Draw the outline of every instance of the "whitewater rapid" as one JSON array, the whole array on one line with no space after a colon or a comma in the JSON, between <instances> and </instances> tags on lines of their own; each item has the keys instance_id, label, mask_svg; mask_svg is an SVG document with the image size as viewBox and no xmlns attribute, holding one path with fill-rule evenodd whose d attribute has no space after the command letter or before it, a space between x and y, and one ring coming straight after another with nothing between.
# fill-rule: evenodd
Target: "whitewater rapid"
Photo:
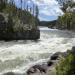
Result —
<instances>
[{"instance_id":1,"label":"whitewater rapid","mask_svg":"<svg viewBox=\"0 0 75 75\"><path fill-rule=\"evenodd\" d=\"M59 52L63 52L67 50L67 49L71 49L72 46L75 46L75 34L74 32L66 31L68 30L64 31L63 31L55 29L50 29L46 27L40 27L41 36L39 40L37 41L28 41L30 40L26 41L23 40L19 41L12 41L8 42L0 41L0 73L8 71L12 71L25 72L27 68L33 64L38 62L42 62L42 60L48 59L53 53L61 51Z\"/></svg>"}]
</instances>

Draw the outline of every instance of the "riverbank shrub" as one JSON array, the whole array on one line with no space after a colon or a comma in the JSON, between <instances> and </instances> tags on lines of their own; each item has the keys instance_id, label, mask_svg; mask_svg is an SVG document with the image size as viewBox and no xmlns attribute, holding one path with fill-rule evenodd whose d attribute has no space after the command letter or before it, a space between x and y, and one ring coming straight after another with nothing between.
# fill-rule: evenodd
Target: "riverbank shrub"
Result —
<instances>
[{"instance_id":1,"label":"riverbank shrub","mask_svg":"<svg viewBox=\"0 0 75 75\"><path fill-rule=\"evenodd\" d=\"M63 4L63 8L60 8L63 10L64 14L63 16L58 17L57 24L56 25L58 29L62 29L75 30L75 2L70 2Z\"/></svg>"},{"instance_id":2,"label":"riverbank shrub","mask_svg":"<svg viewBox=\"0 0 75 75\"><path fill-rule=\"evenodd\" d=\"M57 64L56 69L56 73L55 71L53 75L75 75L75 47L73 47L72 50L71 49L68 53L68 56L66 58L62 58L61 61Z\"/></svg>"}]
</instances>

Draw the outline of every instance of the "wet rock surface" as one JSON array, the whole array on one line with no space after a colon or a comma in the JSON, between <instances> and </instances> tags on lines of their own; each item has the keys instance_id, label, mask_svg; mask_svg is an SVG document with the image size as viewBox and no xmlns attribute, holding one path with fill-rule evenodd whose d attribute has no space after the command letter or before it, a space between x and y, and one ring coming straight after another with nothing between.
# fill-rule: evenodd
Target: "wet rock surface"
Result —
<instances>
[{"instance_id":1,"label":"wet rock surface","mask_svg":"<svg viewBox=\"0 0 75 75\"><path fill-rule=\"evenodd\" d=\"M52 61L48 61L47 63L47 67L48 65L49 67L53 65L53 62Z\"/></svg>"},{"instance_id":2,"label":"wet rock surface","mask_svg":"<svg viewBox=\"0 0 75 75\"><path fill-rule=\"evenodd\" d=\"M50 75L51 74L54 69L55 71L55 67L59 60L60 60L60 56L64 56L65 55L66 56L67 53L65 51L65 54L64 53L60 52L56 52L58 53L53 54L50 59L49 58L46 62L42 62L42 64L39 63L32 66L24 73L23 74L11 72L4 73L3 75ZM59 59L58 60L58 58L59 58Z\"/></svg>"},{"instance_id":3,"label":"wet rock surface","mask_svg":"<svg viewBox=\"0 0 75 75\"><path fill-rule=\"evenodd\" d=\"M41 65L40 64L38 65L39 64L32 66L29 70L28 68L27 75L30 75L31 73L35 73L39 71L41 73L46 73L46 70L47 66L45 64ZM44 68L44 66L45 66L45 67Z\"/></svg>"},{"instance_id":4,"label":"wet rock surface","mask_svg":"<svg viewBox=\"0 0 75 75\"><path fill-rule=\"evenodd\" d=\"M51 59L52 60L57 60L62 53L60 52L58 52L54 54L50 57Z\"/></svg>"},{"instance_id":5,"label":"wet rock surface","mask_svg":"<svg viewBox=\"0 0 75 75\"><path fill-rule=\"evenodd\" d=\"M37 64L33 66L29 69L27 71L27 75L41 75L39 74L44 75L50 75L50 73L54 70L56 65L61 58L61 57L65 55L66 57L66 51L65 54L61 52L56 52L58 53L53 54L48 61L45 62L47 63L43 63L40 65L41 64Z\"/></svg>"}]
</instances>

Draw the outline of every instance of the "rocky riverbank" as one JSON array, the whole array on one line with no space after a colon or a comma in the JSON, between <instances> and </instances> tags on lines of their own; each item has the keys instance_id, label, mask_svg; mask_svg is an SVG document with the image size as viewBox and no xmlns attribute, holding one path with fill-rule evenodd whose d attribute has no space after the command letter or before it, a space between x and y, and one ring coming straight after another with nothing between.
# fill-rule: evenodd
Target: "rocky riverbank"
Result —
<instances>
[{"instance_id":1,"label":"rocky riverbank","mask_svg":"<svg viewBox=\"0 0 75 75\"><path fill-rule=\"evenodd\" d=\"M25 73L16 73L11 71L11 72L4 73L3 75L50 75L55 71L55 67L58 62L59 62L62 57L66 57L68 53L69 52L62 52L64 53L60 52L58 52L54 54L48 59L43 61L42 63L40 62L33 65L28 69L27 70Z\"/></svg>"},{"instance_id":2,"label":"rocky riverbank","mask_svg":"<svg viewBox=\"0 0 75 75\"><path fill-rule=\"evenodd\" d=\"M10 34L8 33L7 35L7 33L0 37L0 40L10 41L13 40L36 40L40 38L40 30L26 30L28 31L21 32L17 32Z\"/></svg>"}]
</instances>

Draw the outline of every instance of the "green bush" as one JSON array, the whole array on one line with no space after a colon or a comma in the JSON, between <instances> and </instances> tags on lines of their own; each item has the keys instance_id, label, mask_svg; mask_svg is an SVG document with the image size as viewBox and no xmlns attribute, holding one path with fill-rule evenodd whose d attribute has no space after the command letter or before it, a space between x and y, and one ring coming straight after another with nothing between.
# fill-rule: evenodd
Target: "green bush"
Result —
<instances>
[{"instance_id":1,"label":"green bush","mask_svg":"<svg viewBox=\"0 0 75 75\"><path fill-rule=\"evenodd\" d=\"M75 10L71 9L75 7L75 2L69 2L64 4L63 3L63 8L62 9L64 13L64 15L59 17L58 18L57 23L57 27L61 29L62 29L75 30ZM71 8L67 10L68 7L69 7Z\"/></svg>"},{"instance_id":2,"label":"green bush","mask_svg":"<svg viewBox=\"0 0 75 75\"><path fill-rule=\"evenodd\" d=\"M71 50L66 58L61 59L60 63L57 64L56 69L56 74L54 75L75 75L75 47L73 47L72 50Z\"/></svg>"}]
</instances>

